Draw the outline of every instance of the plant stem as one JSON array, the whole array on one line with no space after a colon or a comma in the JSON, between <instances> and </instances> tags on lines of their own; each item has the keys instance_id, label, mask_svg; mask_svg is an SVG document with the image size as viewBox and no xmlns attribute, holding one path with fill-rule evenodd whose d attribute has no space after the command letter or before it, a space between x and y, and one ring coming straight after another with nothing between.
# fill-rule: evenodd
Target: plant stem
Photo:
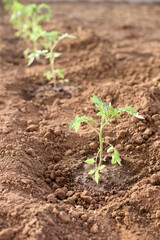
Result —
<instances>
[{"instance_id":1,"label":"plant stem","mask_svg":"<svg viewBox=\"0 0 160 240\"><path fill-rule=\"evenodd\" d=\"M56 88L56 79L54 65L54 51L53 53L54 49L52 46L50 49L51 56L50 54L50 61L51 71L51 75L53 79L54 83L54 91Z\"/></svg>"},{"instance_id":2,"label":"plant stem","mask_svg":"<svg viewBox=\"0 0 160 240\"><path fill-rule=\"evenodd\" d=\"M104 118L102 117L100 130L99 135L100 149L100 159L99 166L101 166L103 158L103 141L102 137L103 127Z\"/></svg>"}]
</instances>

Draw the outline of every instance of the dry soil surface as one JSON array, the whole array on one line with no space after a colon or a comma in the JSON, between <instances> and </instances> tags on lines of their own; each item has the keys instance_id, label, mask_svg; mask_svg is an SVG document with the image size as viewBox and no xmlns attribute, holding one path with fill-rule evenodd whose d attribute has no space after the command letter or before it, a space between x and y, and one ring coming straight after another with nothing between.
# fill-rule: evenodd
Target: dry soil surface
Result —
<instances>
[{"instance_id":1,"label":"dry soil surface","mask_svg":"<svg viewBox=\"0 0 160 240\"><path fill-rule=\"evenodd\" d=\"M160 93L160 5L137 5L106 3L53 3L53 16L51 22L43 25L46 30L58 30L76 35L77 39L63 41L58 50L63 52L63 56L57 60L56 67L66 68L66 75L71 81L67 84L58 86L57 91L54 91L52 82L47 82L43 74L49 67L48 62L43 59L28 68L22 52L27 47L21 39L14 36L14 31L9 22L9 16L0 5L0 167L0 240L30 240L156 240L160 240ZM94 117L97 111L91 100L93 93L108 103L112 103L114 107L135 106L137 110L146 120L139 120L124 113L121 119L113 119L111 126L105 128L104 137L118 148L120 152L123 166L111 165L111 157L107 155L105 150L107 165L103 172L98 186L88 174L89 168L85 161L89 157L93 156L97 152L98 144L98 138L90 128L83 124L78 134L73 131L69 131L69 123L77 116L87 116Z\"/></svg>"}]
</instances>

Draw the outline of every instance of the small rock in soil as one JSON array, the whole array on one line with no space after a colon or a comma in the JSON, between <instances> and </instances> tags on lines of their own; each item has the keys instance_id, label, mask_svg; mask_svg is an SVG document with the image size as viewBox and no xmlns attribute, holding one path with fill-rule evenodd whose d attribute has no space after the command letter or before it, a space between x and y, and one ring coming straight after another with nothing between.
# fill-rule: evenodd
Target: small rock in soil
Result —
<instances>
[{"instance_id":1,"label":"small rock in soil","mask_svg":"<svg viewBox=\"0 0 160 240\"><path fill-rule=\"evenodd\" d=\"M52 202L50 203L55 203L56 201L55 195L52 193L53 194L49 194L47 197L48 201Z\"/></svg>"},{"instance_id":2,"label":"small rock in soil","mask_svg":"<svg viewBox=\"0 0 160 240\"><path fill-rule=\"evenodd\" d=\"M8 228L3 230L0 232L0 240L9 240L13 239L14 235L14 232L12 228Z\"/></svg>"},{"instance_id":3,"label":"small rock in soil","mask_svg":"<svg viewBox=\"0 0 160 240\"><path fill-rule=\"evenodd\" d=\"M59 214L59 216L60 220L64 223L69 223L71 220L69 216L63 211L62 210Z\"/></svg>"},{"instance_id":4,"label":"small rock in soil","mask_svg":"<svg viewBox=\"0 0 160 240\"><path fill-rule=\"evenodd\" d=\"M98 226L99 225L95 224L91 227L90 232L93 233L98 233Z\"/></svg>"},{"instance_id":5,"label":"small rock in soil","mask_svg":"<svg viewBox=\"0 0 160 240\"><path fill-rule=\"evenodd\" d=\"M36 156L35 151L31 148L25 150L27 154L33 157L35 157Z\"/></svg>"},{"instance_id":6,"label":"small rock in soil","mask_svg":"<svg viewBox=\"0 0 160 240\"><path fill-rule=\"evenodd\" d=\"M118 151L122 151L123 150L123 146L121 144L117 144L115 147Z\"/></svg>"},{"instance_id":7,"label":"small rock in soil","mask_svg":"<svg viewBox=\"0 0 160 240\"><path fill-rule=\"evenodd\" d=\"M152 116L152 118L154 121L158 121L160 118L158 114L156 114Z\"/></svg>"},{"instance_id":8,"label":"small rock in soil","mask_svg":"<svg viewBox=\"0 0 160 240\"><path fill-rule=\"evenodd\" d=\"M50 174L50 177L52 181L55 177L55 171L53 169Z\"/></svg>"},{"instance_id":9,"label":"small rock in soil","mask_svg":"<svg viewBox=\"0 0 160 240\"><path fill-rule=\"evenodd\" d=\"M91 142L89 145L90 148L94 150L97 149L97 143L95 142Z\"/></svg>"},{"instance_id":10,"label":"small rock in soil","mask_svg":"<svg viewBox=\"0 0 160 240\"><path fill-rule=\"evenodd\" d=\"M135 134L133 137L133 142L139 144L143 143L144 141L143 137L139 134Z\"/></svg>"},{"instance_id":11,"label":"small rock in soil","mask_svg":"<svg viewBox=\"0 0 160 240\"><path fill-rule=\"evenodd\" d=\"M124 139L127 134L127 131L121 130L118 134L118 138L120 138Z\"/></svg>"},{"instance_id":12,"label":"small rock in soil","mask_svg":"<svg viewBox=\"0 0 160 240\"><path fill-rule=\"evenodd\" d=\"M74 152L70 149L65 152L65 156L68 156L72 154Z\"/></svg>"},{"instance_id":13,"label":"small rock in soil","mask_svg":"<svg viewBox=\"0 0 160 240\"><path fill-rule=\"evenodd\" d=\"M160 174L153 174L150 179L151 183L154 185L160 185Z\"/></svg>"},{"instance_id":14,"label":"small rock in soil","mask_svg":"<svg viewBox=\"0 0 160 240\"><path fill-rule=\"evenodd\" d=\"M29 132L37 131L38 129L38 125L31 125L29 126L28 126L26 130Z\"/></svg>"},{"instance_id":15,"label":"small rock in soil","mask_svg":"<svg viewBox=\"0 0 160 240\"><path fill-rule=\"evenodd\" d=\"M152 130L148 128L143 132L143 135L151 136L152 134Z\"/></svg>"},{"instance_id":16,"label":"small rock in soil","mask_svg":"<svg viewBox=\"0 0 160 240\"><path fill-rule=\"evenodd\" d=\"M56 136L60 136L61 132L62 131L58 128L57 127L54 131L54 133Z\"/></svg>"},{"instance_id":17,"label":"small rock in soil","mask_svg":"<svg viewBox=\"0 0 160 240\"><path fill-rule=\"evenodd\" d=\"M57 197L62 200L66 198L67 190L66 192L64 188L59 188L57 189L56 189L54 193L56 197Z\"/></svg>"}]
</instances>

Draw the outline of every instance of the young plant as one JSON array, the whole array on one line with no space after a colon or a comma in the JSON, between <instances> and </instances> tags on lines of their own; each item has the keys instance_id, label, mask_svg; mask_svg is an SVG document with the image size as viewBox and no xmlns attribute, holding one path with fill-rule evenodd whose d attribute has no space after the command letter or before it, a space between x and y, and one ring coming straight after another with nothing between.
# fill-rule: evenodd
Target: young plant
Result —
<instances>
[{"instance_id":1,"label":"young plant","mask_svg":"<svg viewBox=\"0 0 160 240\"><path fill-rule=\"evenodd\" d=\"M2 0L2 2L4 5L5 10L11 10L13 4L15 0Z\"/></svg>"},{"instance_id":2,"label":"young plant","mask_svg":"<svg viewBox=\"0 0 160 240\"><path fill-rule=\"evenodd\" d=\"M96 115L100 117L100 123L99 123L92 118L84 116L80 117L76 117L71 123L70 125L70 129L74 129L77 133L80 126L83 122L87 123L95 132L98 135L99 139L99 148L97 154L95 158L91 158L85 161L85 162L89 164L94 165L94 169L89 172L88 174L90 175L94 174L94 178L97 184L99 183L100 175L100 171L104 169L107 166L102 163L106 160L103 156L103 153L104 143L108 145L109 145L109 147L107 151L109 153L113 152L111 163L114 164L118 163L121 167L121 161L118 150L111 144L105 141L103 137L103 131L105 126L107 125L111 125L110 120L114 117L121 118L120 113L122 112L126 112L133 116L138 118L140 119L144 119L143 117L136 112L134 107L117 108L113 108L111 104L111 102L109 105L101 100L101 99L94 95L91 99L98 109L99 112ZM92 124L100 125L99 129L95 128Z\"/></svg>"},{"instance_id":3,"label":"young plant","mask_svg":"<svg viewBox=\"0 0 160 240\"><path fill-rule=\"evenodd\" d=\"M32 4L25 6L24 5L19 3L20 2L14 2L12 9L11 21L14 25L15 29L17 29L16 36L20 36L26 41L32 42L33 46L32 49L26 49L24 53L25 57L28 57L28 54L34 52L32 51L36 52L38 49L38 41L41 36L43 31L41 25L39 25L39 22L43 20L48 21L50 21L49 20L51 16L51 9L49 5L45 4L35 5L37 4Z\"/></svg>"},{"instance_id":4,"label":"young plant","mask_svg":"<svg viewBox=\"0 0 160 240\"><path fill-rule=\"evenodd\" d=\"M63 34L61 34L57 31L53 31L51 32L43 32L41 36L41 44L44 48L44 50L39 50L32 53L28 56L29 62L28 60L28 65L31 65L35 59L39 59L42 54L43 57L44 55L46 59L49 59L50 65L50 71L49 71L43 75L49 80L53 80L54 84L54 89L56 89L57 85L57 76L60 80L59 81L63 83L64 82L68 82L68 79L65 79L64 74L65 69L55 69L55 59L61 56L61 53L55 51L58 45L63 39L68 38L74 38L76 37L67 33Z\"/></svg>"}]
</instances>

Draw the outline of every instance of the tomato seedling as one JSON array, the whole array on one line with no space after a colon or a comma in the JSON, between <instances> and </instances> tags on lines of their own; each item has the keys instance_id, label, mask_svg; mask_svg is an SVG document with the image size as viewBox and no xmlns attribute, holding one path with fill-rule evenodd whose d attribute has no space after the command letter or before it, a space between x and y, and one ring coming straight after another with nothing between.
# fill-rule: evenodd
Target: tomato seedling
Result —
<instances>
[{"instance_id":1,"label":"tomato seedling","mask_svg":"<svg viewBox=\"0 0 160 240\"><path fill-rule=\"evenodd\" d=\"M99 112L97 114L101 119L100 123L99 123L92 118L84 116L80 117L76 117L71 123L69 129L74 129L77 133L81 123L85 122L86 123L95 131L99 138L99 148L96 157L94 158L87 159L85 162L92 165L95 165L94 169L89 172L88 174L90 175L94 174L94 179L98 185L100 177L100 171L104 169L107 166L102 163L106 160L103 156L103 151L104 143L108 145L109 145L109 147L107 151L109 153L113 152L111 163L114 164L118 163L121 167L121 161L118 150L111 144L110 143L105 141L103 137L103 130L106 125L111 125L110 120L114 117L121 118L120 113L125 112L126 112L131 115L140 119L144 119L142 116L137 113L134 107L117 108L113 108L113 106L104 102L99 98L94 95L91 99L98 109ZM100 125L99 131L98 129L93 126L93 124Z\"/></svg>"},{"instance_id":2,"label":"tomato seedling","mask_svg":"<svg viewBox=\"0 0 160 240\"><path fill-rule=\"evenodd\" d=\"M41 36L41 44L44 48L44 50L41 50L35 51L28 56L29 62L28 60L28 65L31 65L35 59L39 59L42 54L43 57L44 55L46 59L49 59L50 67L50 71L49 71L43 75L49 80L53 80L54 85L54 89L56 89L57 85L57 77L59 78L61 83L68 82L69 80L64 78L64 69L55 69L55 59L61 56L62 54L58 52L56 52L56 49L58 45L63 39L68 38L74 38L76 37L67 33L63 34L61 34L56 31L48 32L44 31Z\"/></svg>"},{"instance_id":3,"label":"tomato seedling","mask_svg":"<svg viewBox=\"0 0 160 240\"><path fill-rule=\"evenodd\" d=\"M25 6L22 4L18 2L14 2L12 9L11 21L14 25L15 29L17 29L16 36L20 36L26 41L32 42L33 46L33 48L31 49L27 48L24 52L25 57L28 57L28 54L34 51L35 53L38 49L38 41L41 36L43 31L41 25L39 25L39 22L43 20L48 21L51 17L51 9L49 5L45 4L35 5L37 4L32 4Z\"/></svg>"}]
</instances>

